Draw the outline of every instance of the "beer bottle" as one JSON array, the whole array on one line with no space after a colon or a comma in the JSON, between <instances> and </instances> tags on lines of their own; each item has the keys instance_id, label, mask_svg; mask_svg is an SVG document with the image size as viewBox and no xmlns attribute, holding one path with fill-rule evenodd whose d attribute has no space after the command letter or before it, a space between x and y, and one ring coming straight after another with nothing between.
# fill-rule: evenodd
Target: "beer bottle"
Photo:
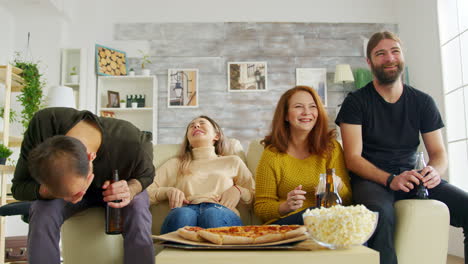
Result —
<instances>
[{"instance_id":1,"label":"beer bottle","mask_svg":"<svg viewBox=\"0 0 468 264\"><path fill-rule=\"evenodd\" d=\"M321 173L320 175L319 182L316 192L316 207L321 207L321 201L324 195L325 195L326 177L326 173Z\"/></svg>"},{"instance_id":2,"label":"beer bottle","mask_svg":"<svg viewBox=\"0 0 468 264\"><path fill-rule=\"evenodd\" d=\"M424 186L422 181L420 179L420 182L418 186L417 184L416 191L416 198L419 199L428 199L429 194L427 188ZM426 162L425 164L424 156L423 152L420 152L416 154L416 162L415 169L419 174L426 166Z\"/></svg>"},{"instance_id":3,"label":"beer bottle","mask_svg":"<svg viewBox=\"0 0 468 264\"><path fill-rule=\"evenodd\" d=\"M111 207L108 205L106 205L106 231L105 229L106 234L121 234L123 230L123 222L122 209L120 208L115 208ZM111 184L115 182L119 181L119 179L118 170L115 170L111 182ZM115 200L111 202L117 203L121 202L121 200Z\"/></svg>"},{"instance_id":4,"label":"beer bottle","mask_svg":"<svg viewBox=\"0 0 468 264\"><path fill-rule=\"evenodd\" d=\"M333 168L331 169L327 169L326 179L325 192L325 193L321 200L321 206L327 208L331 207L335 205L342 204L342 202L341 198L337 192L335 190L335 186L334 182L333 177L335 174L335 169Z\"/></svg>"}]
</instances>

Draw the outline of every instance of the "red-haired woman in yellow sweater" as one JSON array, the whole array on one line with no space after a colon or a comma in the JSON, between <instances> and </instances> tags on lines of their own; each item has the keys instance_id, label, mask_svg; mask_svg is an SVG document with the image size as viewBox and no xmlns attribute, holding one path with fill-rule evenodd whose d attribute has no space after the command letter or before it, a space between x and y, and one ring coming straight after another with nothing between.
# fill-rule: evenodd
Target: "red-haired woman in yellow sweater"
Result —
<instances>
[{"instance_id":1,"label":"red-haired woman in yellow sweater","mask_svg":"<svg viewBox=\"0 0 468 264\"><path fill-rule=\"evenodd\" d=\"M344 204L351 204L351 191L348 173L346 169L342 150L340 145L336 140L335 130L329 130L327 113L316 91L308 86L297 86L283 93L277 105L272 123L272 129L270 134L266 136L262 142L265 148L256 171L255 213L266 223L283 224L303 224L302 213L305 209L315 206L315 193L319 180L320 173L325 173L327 168L336 168L336 174L335 183Z\"/></svg>"}]
</instances>

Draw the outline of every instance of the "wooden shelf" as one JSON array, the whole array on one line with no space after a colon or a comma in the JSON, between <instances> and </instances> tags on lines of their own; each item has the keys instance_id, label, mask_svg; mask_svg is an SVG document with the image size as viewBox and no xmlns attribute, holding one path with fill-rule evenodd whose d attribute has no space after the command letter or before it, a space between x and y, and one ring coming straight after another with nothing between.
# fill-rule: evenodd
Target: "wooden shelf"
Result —
<instances>
[{"instance_id":1,"label":"wooden shelf","mask_svg":"<svg viewBox=\"0 0 468 264\"><path fill-rule=\"evenodd\" d=\"M105 111L122 112L136 112L147 111L151 111L154 109L150 107L144 107L134 108L128 107L126 108L100 108L101 111Z\"/></svg>"},{"instance_id":2,"label":"wooden shelf","mask_svg":"<svg viewBox=\"0 0 468 264\"><path fill-rule=\"evenodd\" d=\"M99 76L99 78L111 79L122 80L128 80L130 81L142 79L150 79L156 76L152 75L146 76L142 75L138 75L132 76L125 75L127 76Z\"/></svg>"},{"instance_id":3,"label":"wooden shelf","mask_svg":"<svg viewBox=\"0 0 468 264\"><path fill-rule=\"evenodd\" d=\"M7 173L7 174L10 173L14 173L15 169L15 166L1 165L0 166L0 172Z\"/></svg>"},{"instance_id":4,"label":"wooden shelf","mask_svg":"<svg viewBox=\"0 0 468 264\"><path fill-rule=\"evenodd\" d=\"M63 85L65 86L72 87L72 88L79 87L80 84L78 83L64 83Z\"/></svg>"},{"instance_id":5,"label":"wooden shelf","mask_svg":"<svg viewBox=\"0 0 468 264\"><path fill-rule=\"evenodd\" d=\"M24 80L19 75L22 71L22 70L16 67L12 67L12 92L20 92L21 90L24 86L23 85ZM6 68L6 66L0 66L0 80L1 82L5 82Z\"/></svg>"},{"instance_id":6,"label":"wooden shelf","mask_svg":"<svg viewBox=\"0 0 468 264\"><path fill-rule=\"evenodd\" d=\"M23 140L23 138L19 136L9 136L9 142L8 146L11 147L20 147ZM3 132L0 132L0 139L3 138Z\"/></svg>"}]
</instances>

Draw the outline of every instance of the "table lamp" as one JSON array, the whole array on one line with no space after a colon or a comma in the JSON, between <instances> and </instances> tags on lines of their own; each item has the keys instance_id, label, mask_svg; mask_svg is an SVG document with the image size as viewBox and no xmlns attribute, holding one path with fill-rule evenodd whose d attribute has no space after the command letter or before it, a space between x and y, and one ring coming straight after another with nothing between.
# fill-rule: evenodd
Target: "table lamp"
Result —
<instances>
[{"instance_id":1,"label":"table lamp","mask_svg":"<svg viewBox=\"0 0 468 264\"><path fill-rule=\"evenodd\" d=\"M65 86L55 86L50 89L50 90L48 94L48 107L63 107L76 108L76 103L73 88Z\"/></svg>"}]
</instances>

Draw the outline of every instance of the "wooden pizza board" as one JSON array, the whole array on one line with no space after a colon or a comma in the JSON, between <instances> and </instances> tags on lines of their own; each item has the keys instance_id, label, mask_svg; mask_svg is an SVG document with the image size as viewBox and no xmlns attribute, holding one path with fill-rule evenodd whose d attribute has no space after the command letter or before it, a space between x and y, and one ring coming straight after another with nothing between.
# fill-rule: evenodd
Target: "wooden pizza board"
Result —
<instances>
[{"instance_id":1,"label":"wooden pizza board","mask_svg":"<svg viewBox=\"0 0 468 264\"><path fill-rule=\"evenodd\" d=\"M288 249L305 250L309 250L324 249L320 246L314 242L306 239L308 238L305 234L297 237L285 240L277 241L268 243L258 244L236 245L219 245L208 242L197 242L185 239L177 235L176 231L166 234L157 236L153 235L152 237L154 240L163 241L161 244L162 246L179 248L190 249ZM301 243L297 242L304 241Z\"/></svg>"}]
</instances>

